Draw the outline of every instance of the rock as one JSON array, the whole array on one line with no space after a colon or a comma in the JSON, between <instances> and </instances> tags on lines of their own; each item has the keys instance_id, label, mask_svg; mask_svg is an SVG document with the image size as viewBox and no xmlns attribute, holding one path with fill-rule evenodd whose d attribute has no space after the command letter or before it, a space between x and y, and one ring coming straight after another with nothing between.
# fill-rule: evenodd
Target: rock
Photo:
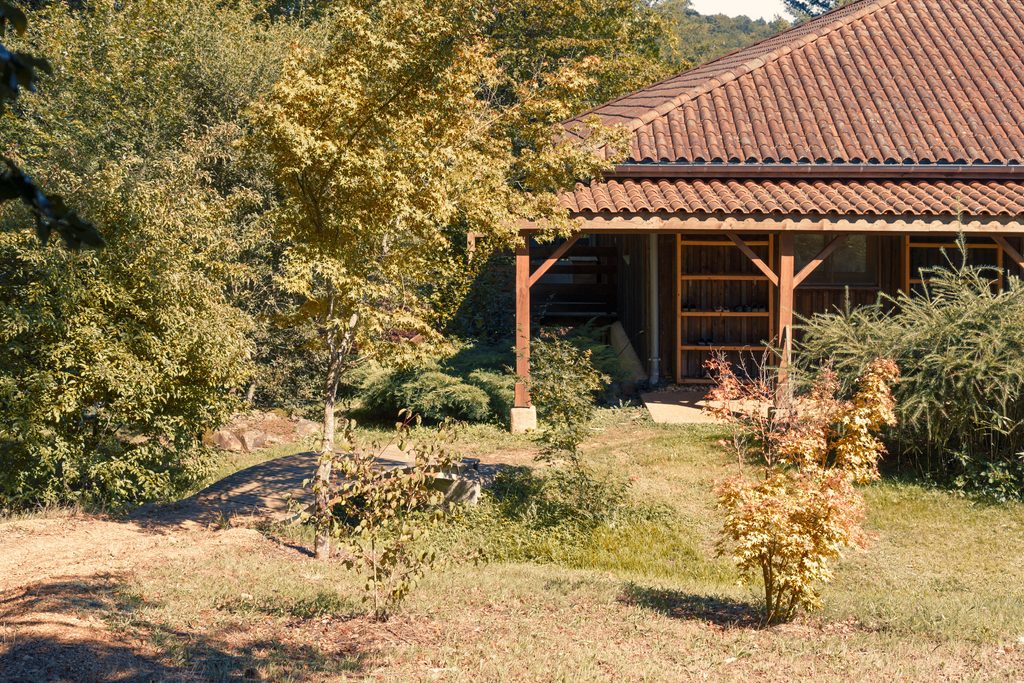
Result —
<instances>
[{"instance_id":1,"label":"rock","mask_svg":"<svg viewBox=\"0 0 1024 683\"><path fill-rule=\"evenodd\" d=\"M240 452L244 450L243 443L234 433L227 429L222 428L214 431L210 437L210 444L222 450L234 452Z\"/></svg>"},{"instance_id":2,"label":"rock","mask_svg":"<svg viewBox=\"0 0 1024 683\"><path fill-rule=\"evenodd\" d=\"M267 437L265 433L254 429L243 431L239 436L242 445L247 452L252 452L264 447L267 443Z\"/></svg>"},{"instance_id":3,"label":"rock","mask_svg":"<svg viewBox=\"0 0 1024 683\"><path fill-rule=\"evenodd\" d=\"M320 433L321 428L320 424L304 418L300 418L295 422L294 431L296 439L300 440L315 436Z\"/></svg>"},{"instance_id":4,"label":"rock","mask_svg":"<svg viewBox=\"0 0 1024 683\"><path fill-rule=\"evenodd\" d=\"M476 505L479 501L482 488L481 482L459 477L454 479L438 479L439 482L444 482L448 484L444 494L443 505L446 507L451 504L463 504Z\"/></svg>"}]
</instances>

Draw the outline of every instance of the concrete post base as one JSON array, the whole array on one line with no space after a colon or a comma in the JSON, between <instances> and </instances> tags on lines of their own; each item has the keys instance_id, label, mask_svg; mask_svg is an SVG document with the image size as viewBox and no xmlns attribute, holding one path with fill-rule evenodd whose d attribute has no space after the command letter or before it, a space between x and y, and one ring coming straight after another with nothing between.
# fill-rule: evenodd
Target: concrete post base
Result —
<instances>
[{"instance_id":1,"label":"concrete post base","mask_svg":"<svg viewBox=\"0 0 1024 683\"><path fill-rule=\"evenodd\" d=\"M520 434L537 429L537 422L536 407L515 407L511 409L510 430L512 434Z\"/></svg>"}]
</instances>

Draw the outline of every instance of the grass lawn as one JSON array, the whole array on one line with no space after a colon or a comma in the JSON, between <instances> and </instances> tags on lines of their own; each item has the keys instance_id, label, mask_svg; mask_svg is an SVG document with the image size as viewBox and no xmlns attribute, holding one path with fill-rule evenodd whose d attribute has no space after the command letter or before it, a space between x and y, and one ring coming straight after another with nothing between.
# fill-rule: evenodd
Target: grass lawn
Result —
<instances>
[{"instance_id":1,"label":"grass lawn","mask_svg":"<svg viewBox=\"0 0 1024 683\"><path fill-rule=\"evenodd\" d=\"M91 600L68 604L80 618L99 618L125 642L137 642L181 675L206 680L260 679L264 680L499 681L878 680L1024 680L1024 506L987 506L943 492L887 481L868 490L870 547L843 560L824 596L824 609L783 626L759 628L753 617L758 587L739 586L729 561L715 558L713 544L720 521L710 491L712 484L738 467L717 443L723 435L719 428L658 426L644 420L636 409L602 410L584 455L596 469L629 476L633 498L668 509L662 518L603 526L563 551L556 547L545 562L454 564L436 569L388 623L374 623L360 615L359 580L339 566L319 564L295 547L240 528L217 532L211 538L237 537L241 542L209 542L199 551L171 553L156 562L85 582ZM466 454L516 464L529 460L532 442L489 427L474 427L462 433L457 447Z\"/></svg>"}]
</instances>

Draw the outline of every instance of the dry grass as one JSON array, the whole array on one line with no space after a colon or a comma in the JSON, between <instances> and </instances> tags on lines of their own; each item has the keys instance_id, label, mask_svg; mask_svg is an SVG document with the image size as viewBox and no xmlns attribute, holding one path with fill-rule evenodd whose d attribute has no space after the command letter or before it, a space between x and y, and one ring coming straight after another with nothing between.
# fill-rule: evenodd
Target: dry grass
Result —
<instances>
[{"instance_id":1,"label":"dry grass","mask_svg":"<svg viewBox=\"0 0 1024 683\"><path fill-rule=\"evenodd\" d=\"M736 466L716 443L723 435L714 427L660 427L640 419L633 410L603 411L584 455L598 469L628 474L635 498L671 508L670 523L639 522L597 529L559 564L502 564L449 566L434 572L391 621L380 625L363 618L357 579L338 566L317 564L299 549L253 535L204 532L201 546L184 553L173 550L119 573L61 585L66 599L46 613L100 623L113 642L134 644L137 672L160 671L158 678L225 681L247 676L276 681L524 681L977 680L1024 680L1024 506L983 506L947 493L888 482L869 489L871 549L843 560L825 596L825 610L784 626L764 630L756 625L754 590L739 586L728 562L713 557L712 544L719 521L708 489ZM478 426L461 437L459 450L495 461L521 462L532 449L527 440ZM17 637L0 644L16 649Z\"/></svg>"}]
</instances>

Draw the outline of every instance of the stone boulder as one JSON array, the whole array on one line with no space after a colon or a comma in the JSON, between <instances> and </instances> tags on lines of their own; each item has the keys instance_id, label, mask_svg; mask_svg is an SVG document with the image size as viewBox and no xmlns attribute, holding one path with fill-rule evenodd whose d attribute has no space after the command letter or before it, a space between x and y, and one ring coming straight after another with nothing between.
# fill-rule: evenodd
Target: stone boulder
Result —
<instances>
[{"instance_id":1,"label":"stone boulder","mask_svg":"<svg viewBox=\"0 0 1024 683\"><path fill-rule=\"evenodd\" d=\"M240 452L245 450L243 443L233 432L228 429L222 428L211 432L208 437L204 438L204 443L222 450L232 452Z\"/></svg>"},{"instance_id":2,"label":"stone boulder","mask_svg":"<svg viewBox=\"0 0 1024 683\"><path fill-rule=\"evenodd\" d=\"M295 444L312 438L320 432L320 424L300 417L294 418L275 411L252 411L234 415L228 423L204 436L204 443L222 450L234 452L251 452L267 447L282 444Z\"/></svg>"}]
</instances>

